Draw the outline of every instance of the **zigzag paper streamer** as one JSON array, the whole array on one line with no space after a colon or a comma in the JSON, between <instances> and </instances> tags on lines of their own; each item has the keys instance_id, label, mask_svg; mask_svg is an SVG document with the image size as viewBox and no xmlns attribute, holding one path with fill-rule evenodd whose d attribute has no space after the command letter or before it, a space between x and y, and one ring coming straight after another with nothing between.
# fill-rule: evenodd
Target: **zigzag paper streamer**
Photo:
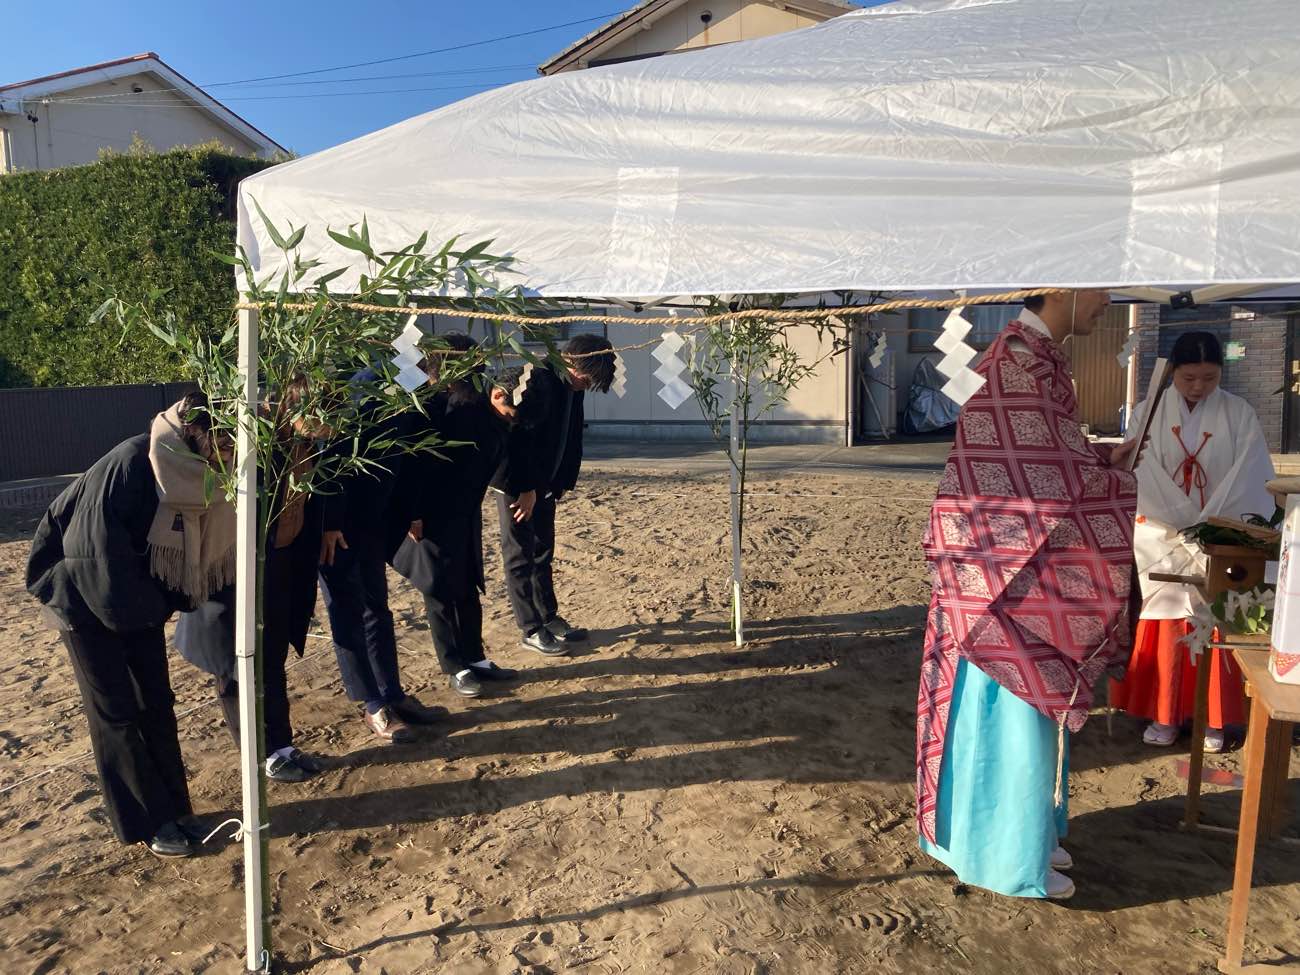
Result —
<instances>
[{"instance_id":1,"label":"zigzag paper streamer","mask_svg":"<svg viewBox=\"0 0 1300 975\"><path fill-rule=\"evenodd\" d=\"M964 368L948 380L940 391L959 406L964 405L985 384L986 379L969 368Z\"/></svg>"},{"instance_id":2,"label":"zigzag paper streamer","mask_svg":"<svg viewBox=\"0 0 1300 975\"><path fill-rule=\"evenodd\" d=\"M869 365L874 369L879 368L883 363L887 348L886 338L884 333L869 333L874 340L875 344L872 352L868 359Z\"/></svg>"},{"instance_id":3,"label":"zigzag paper streamer","mask_svg":"<svg viewBox=\"0 0 1300 975\"><path fill-rule=\"evenodd\" d=\"M396 378L397 382L409 393L414 391L429 381L426 372L417 366L413 365L401 369Z\"/></svg>"},{"instance_id":4,"label":"zigzag paper streamer","mask_svg":"<svg viewBox=\"0 0 1300 975\"><path fill-rule=\"evenodd\" d=\"M937 348L947 353L937 366L939 372L951 381L962 375L962 381L955 389L964 389L971 386L972 380L964 375L968 368L969 363L978 353L963 341L972 328L972 324L963 318L960 308L954 310L945 320L942 333L934 343ZM967 398L979 387L974 386Z\"/></svg>"},{"instance_id":5,"label":"zigzag paper streamer","mask_svg":"<svg viewBox=\"0 0 1300 975\"><path fill-rule=\"evenodd\" d=\"M417 324L417 315L413 314L409 317L403 330L391 344L400 353L414 354L417 361L422 357L419 353L419 343L424 338L424 334Z\"/></svg>"},{"instance_id":6,"label":"zigzag paper streamer","mask_svg":"<svg viewBox=\"0 0 1300 975\"><path fill-rule=\"evenodd\" d=\"M656 393L671 409L676 410L693 394L693 389L681 378L681 374L690 366L677 356L687 342L675 329L664 333L661 344L653 350L652 355L661 364L653 375L665 385Z\"/></svg>"},{"instance_id":7,"label":"zigzag paper streamer","mask_svg":"<svg viewBox=\"0 0 1300 975\"><path fill-rule=\"evenodd\" d=\"M516 407L521 403L534 369L532 362L526 362L522 368L521 376L512 394L512 402Z\"/></svg>"},{"instance_id":8,"label":"zigzag paper streamer","mask_svg":"<svg viewBox=\"0 0 1300 975\"><path fill-rule=\"evenodd\" d=\"M614 352L614 377L609 390L621 399L625 396L627 387L627 371L625 363L622 357L618 352Z\"/></svg>"},{"instance_id":9,"label":"zigzag paper streamer","mask_svg":"<svg viewBox=\"0 0 1300 975\"><path fill-rule=\"evenodd\" d=\"M1131 359L1137 350L1138 342L1138 333L1132 332L1117 356L1117 360L1121 368L1127 368Z\"/></svg>"},{"instance_id":10,"label":"zigzag paper streamer","mask_svg":"<svg viewBox=\"0 0 1300 975\"><path fill-rule=\"evenodd\" d=\"M963 371L978 354L976 350L963 343L958 345L941 360L936 367L941 374L951 379Z\"/></svg>"}]
</instances>

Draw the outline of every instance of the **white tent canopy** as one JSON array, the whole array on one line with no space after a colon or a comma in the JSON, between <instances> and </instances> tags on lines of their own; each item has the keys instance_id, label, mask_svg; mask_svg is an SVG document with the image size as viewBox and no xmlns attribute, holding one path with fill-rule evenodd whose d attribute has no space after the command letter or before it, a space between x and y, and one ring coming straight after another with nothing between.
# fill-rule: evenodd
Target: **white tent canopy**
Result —
<instances>
[{"instance_id":1,"label":"white tent canopy","mask_svg":"<svg viewBox=\"0 0 1300 975\"><path fill-rule=\"evenodd\" d=\"M550 297L624 298L767 292L994 290L1025 286L1210 287L1220 296L1300 279L1300 23L1293 0L898 0L803 30L689 53L567 73L498 89L249 178L240 185L239 237L260 277L283 270L283 260L252 206L256 202L280 228L307 227L302 257L352 269L330 286L345 293L357 283L360 258L325 235L366 219L377 250L397 249L428 233L435 244L460 234L518 256L525 286ZM237 632L243 742L247 968L262 967L262 875L254 700L256 464L249 424L241 426ZM246 410L257 399L257 312L241 310L239 362Z\"/></svg>"},{"instance_id":2,"label":"white tent canopy","mask_svg":"<svg viewBox=\"0 0 1300 975\"><path fill-rule=\"evenodd\" d=\"M277 270L280 258L250 204L253 197L275 222L309 227L303 253L336 268L358 259L324 234L367 218L375 244L394 249L420 237L486 239L519 258L528 288L554 297L1040 286L1267 284L1294 281L1300 268L1300 23L1293 0L900 0L799 31L695 52L567 73L497 89L251 177L241 185L240 238L261 273ZM332 287L346 291L356 277L343 276Z\"/></svg>"}]
</instances>

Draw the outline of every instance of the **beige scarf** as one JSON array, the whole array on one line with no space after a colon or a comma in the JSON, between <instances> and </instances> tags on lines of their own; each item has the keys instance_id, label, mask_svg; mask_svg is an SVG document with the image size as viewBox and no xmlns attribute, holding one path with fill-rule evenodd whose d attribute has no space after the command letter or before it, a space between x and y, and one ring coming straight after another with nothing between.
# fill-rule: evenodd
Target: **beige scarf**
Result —
<instances>
[{"instance_id":1,"label":"beige scarf","mask_svg":"<svg viewBox=\"0 0 1300 975\"><path fill-rule=\"evenodd\" d=\"M234 581L235 571L236 512L219 488L214 487L210 499L205 490L206 462L192 452L183 437L184 423L178 403L156 416L151 426L149 455L159 497L159 508L147 536L151 573L171 588L187 595L195 606L207 601L209 597Z\"/></svg>"}]
</instances>

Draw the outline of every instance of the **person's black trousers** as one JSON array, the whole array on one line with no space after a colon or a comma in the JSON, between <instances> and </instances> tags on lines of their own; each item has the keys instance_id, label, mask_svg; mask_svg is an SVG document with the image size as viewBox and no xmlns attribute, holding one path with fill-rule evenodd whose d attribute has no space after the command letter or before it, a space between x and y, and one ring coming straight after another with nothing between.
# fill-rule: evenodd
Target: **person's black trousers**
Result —
<instances>
[{"instance_id":1,"label":"person's black trousers","mask_svg":"<svg viewBox=\"0 0 1300 975\"><path fill-rule=\"evenodd\" d=\"M459 597L437 594L423 595L432 637L440 666L446 675L454 675L485 658L482 636L482 609L478 589L471 587L467 595Z\"/></svg>"},{"instance_id":2,"label":"person's black trousers","mask_svg":"<svg viewBox=\"0 0 1300 975\"><path fill-rule=\"evenodd\" d=\"M266 732L266 748L268 756L279 749L292 745L293 737L287 688L287 665L293 621L291 600L293 564L289 548L277 549L268 549L265 565L264 595L263 644L264 716Z\"/></svg>"},{"instance_id":3,"label":"person's black trousers","mask_svg":"<svg viewBox=\"0 0 1300 975\"><path fill-rule=\"evenodd\" d=\"M293 737L287 691L287 676L286 672L289 640L275 640L269 631L264 635L263 662L264 701L263 710L266 728L266 751L268 756L282 748L291 746ZM214 678L214 688L228 728L238 747L240 742L239 681L233 676L227 679Z\"/></svg>"},{"instance_id":4,"label":"person's black trousers","mask_svg":"<svg viewBox=\"0 0 1300 975\"><path fill-rule=\"evenodd\" d=\"M350 549L336 549L334 565L321 565L319 572L321 590L329 618L335 652L346 693L352 701L394 703L405 696L400 680L392 612L389 608L385 560L378 540L360 538L349 541Z\"/></svg>"},{"instance_id":5,"label":"person's black trousers","mask_svg":"<svg viewBox=\"0 0 1300 975\"><path fill-rule=\"evenodd\" d=\"M273 549L268 552L265 564L263 639L263 713L266 731L265 741L267 755L293 744L293 736L287 687L287 662L291 642L292 608L287 595L291 579L292 562L287 549ZM229 679L214 678L214 688L228 728L238 745L240 738L239 685L236 672Z\"/></svg>"},{"instance_id":6,"label":"person's black trousers","mask_svg":"<svg viewBox=\"0 0 1300 975\"><path fill-rule=\"evenodd\" d=\"M498 492L497 503L507 592L518 625L525 634L534 632L555 618L558 612L553 583L552 569L555 546L555 519L556 503L553 497L539 495L529 520L516 523L510 508L517 498Z\"/></svg>"},{"instance_id":7,"label":"person's black trousers","mask_svg":"<svg viewBox=\"0 0 1300 975\"><path fill-rule=\"evenodd\" d=\"M115 835L122 843L148 842L160 827L192 812L179 742L162 627L120 635L99 625L61 633L69 652L82 699L106 810Z\"/></svg>"}]
</instances>

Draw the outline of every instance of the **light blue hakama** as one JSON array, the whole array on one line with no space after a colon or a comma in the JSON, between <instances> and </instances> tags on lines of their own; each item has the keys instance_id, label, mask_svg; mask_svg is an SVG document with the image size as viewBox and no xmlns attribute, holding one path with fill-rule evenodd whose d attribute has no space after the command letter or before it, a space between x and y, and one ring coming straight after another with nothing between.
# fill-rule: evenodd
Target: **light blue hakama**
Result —
<instances>
[{"instance_id":1,"label":"light blue hakama","mask_svg":"<svg viewBox=\"0 0 1300 975\"><path fill-rule=\"evenodd\" d=\"M920 837L921 850L952 868L962 882L1010 896L1045 898L1050 854L1066 832L1068 795L1059 808L1055 804L1059 726L962 658L956 671L938 789L934 845ZM1068 774L1068 733L1066 748Z\"/></svg>"}]
</instances>

